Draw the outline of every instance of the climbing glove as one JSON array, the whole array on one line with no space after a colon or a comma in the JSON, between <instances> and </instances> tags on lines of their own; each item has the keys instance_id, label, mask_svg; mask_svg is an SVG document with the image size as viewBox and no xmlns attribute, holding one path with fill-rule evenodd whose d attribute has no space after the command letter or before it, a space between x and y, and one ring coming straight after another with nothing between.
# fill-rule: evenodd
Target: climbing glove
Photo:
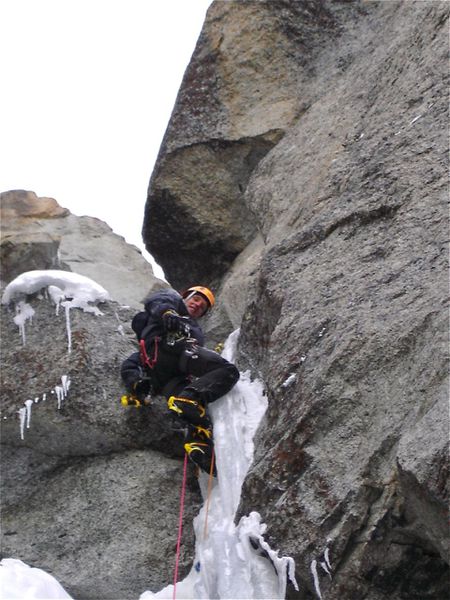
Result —
<instances>
[{"instance_id":1,"label":"climbing glove","mask_svg":"<svg viewBox=\"0 0 450 600\"><path fill-rule=\"evenodd\" d=\"M186 336L189 335L190 329L188 324L185 319L173 310L167 310L162 316L165 332L176 333Z\"/></svg>"}]
</instances>

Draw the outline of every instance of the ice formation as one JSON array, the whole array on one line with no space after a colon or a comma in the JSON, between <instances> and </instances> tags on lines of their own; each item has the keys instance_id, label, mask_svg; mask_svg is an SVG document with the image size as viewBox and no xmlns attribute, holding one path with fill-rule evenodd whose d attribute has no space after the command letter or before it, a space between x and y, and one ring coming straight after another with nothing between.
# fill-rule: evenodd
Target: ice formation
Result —
<instances>
[{"instance_id":1,"label":"ice formation","mask_svg":"<svg viewBox=\"0 0 450 600\"><path fill-rule=\"evenodd\" d=\"M322 596L320 588L319 580L317 570L317 560L314 559L311 563L311 570L313 577L316 593L319 599L322 600Z\"/></svg>"},{"instance_id":2,"label":"ice formation","mask_svg":"<svg viewBox=\"0 0 450 600\"><path fill-rule=\"evenodd\" d=\"M18 411L20 423L20 434L21 440L24 440L25 425L26 421L27 412L25 407L21 407Z\"/></svg>"},{"instance_id":3,"label":"ice formation","mask_svg":"<svg viewBox=\"0 0 450 600\"><path fill-rule=\"evenodd\" d=\"M61 377L61 385L56 385L53 391L56 395L57 399L57 408L60 409L62 405L62 401L67 397L68 391L70 387L70 380L66 374Z\"/></svg>"},{"instance_id":4,"label":"ice formation","mask_svg":"<svg viewBox=\"0 0 450 600\"><path fill-rule=\"evenodd\" d=\"M29 399L24 402L24 406L17 411L19 415L20 436L23 441L25 437L25 428L29 430L31 423L31 411L33 404L38 404L46 400L47 396L47 392L43 392L41 401L38 396L34 400ZM55 386L51 393L56 394L57 402L57 409L60 409L62 405L62 401L66 398L70 387L70 378L66 375L61 375L61 385Z\"/></svg>"},{"instance_id":5,"label":"ice formation","mask_svg":"<svg viewBox=\"0 0 450 600\"><path fill-rule=\"evenodd\" d=\"M215 450L219 477L211 491L208 512L206 502L194 522L196 541L195 557L192 569L186 578L176 584L176 598L196 600L210 598L227 599L231 598L260 599L284 599L288 576L296 587L293 558L279 557L277 551L272 550L264 539L265 527L258 512L252 512L247 516L242 517L236 526L234 520L239 503L243 481L253 458L253 437L267 407L267 401L263 394L262 384L257 380L251 381L249 373L242 373L239 382L227 395L208 406L214 425ZM148 600L154 598L173 598L174 586L170 585L156 593L144 592L139 600ZM224 356L232 361L239 331L231 335L224 349ZM201 473L199 481L205 499L207 490L208 476Z\"/></svg>"},{"instance_id":6,"label":"ice formation","mask_svg":"<svg viewBox=\"0 0 450 600\"><path fill-rule=\"evenodd\" d=\"M28 319L31 321L35 313L34 309L27 303L21 300L16 304L16 314L13 320L15 324L19 327L19 331L21 335L23 345L25 345L26 339L25 324Z\"/></svg>"},{"instance_id":7,"label":"ice formation","mask_svg":"<svg viewBox=\"0 0 450 600\"><path fill-rule=\"evenodd\" d=\"M35 313L34 309L24 300L25 297L46 288L49 296L56 306L56 314L59 315L59 305L63 306L65 310L66 325L68 344L68 352L71 353L71 337L70 308L79 308L86 312L90 312L98 315L102 315L96 304L110 299L109 293L101 286L89 278L76 273L56 270L37 270L23 273L7 285L2 296L2 304L8 304L15 301L16 315L13 321L18 325L24 345L26 340L25 331L25 324L27 320L32 318Z\"/></svg>"},{"instance_id":8,"label":"ice formation","mask_svg":"<svg viewBox=\"0 0 450 600\"><path fill-rule=\"evenodd\" d=\"M288 378L283 382L282 387L287 387L294 383L296 379L296 375L295 373L291 373Z\"/></svg>"},{"instance_id":9,"label":"ice formation","mask_svg":"<svg viewBox=\"0 0 450 600\"><path fill-rule=\"evenodd\" d=\"M75 304L81 307L90 302L94 303L106 301L110 298L108 292L101 286L89 278L76 273L57 270L36 270L23 273L8 284L4 291L2 299L2 304L8 304L12 301L24 295L30 295L40 290L49 286L54 286L60 289L65 298L72 298Z\"/></svg>"},{"instance_id":10,"label":"ice formation","mask_svg":"<svg viewBox=\"0 0 450 600\"><path fill-rule=\"evenodd\" d=\"M332 567L330 561L330 550L328 545L332 540L331 538L327 538L327 545L323 554L323 559L318 561L315 559L311 562L310 569L313 577L314 585L317 597L321 600L322 596L319 579L317 567L318 563L322 570L329 576L330 580L332 577Z\"/></svg>"},{"instance_id":11,"label":"ice formation","mask_svg":"<svg viewBox=\"0 0 450 600\"><path fill-rule=\"evenodd\" d=\"M28 429L30 428L31 420L31 409L33 404L33 400L29 399L25 401L26 413L26 428Z\"/></svg>"}]
</instances>

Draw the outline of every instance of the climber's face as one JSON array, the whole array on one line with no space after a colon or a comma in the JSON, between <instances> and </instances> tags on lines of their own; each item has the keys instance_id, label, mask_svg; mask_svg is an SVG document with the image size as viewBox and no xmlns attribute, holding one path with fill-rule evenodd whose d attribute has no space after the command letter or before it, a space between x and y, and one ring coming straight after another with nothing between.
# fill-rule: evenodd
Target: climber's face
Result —
<instances>
[{"instance_id":1,"label":"climber's face","mask_svg":"<svg viewBox=\"0 0 450 600\"><path fill-rule=\"evenodd\" d=\"M188 312L191 317L196 319L201 317L205 313L208 308L208 303L204 297L199 294L195 294L191 297L184 301L185 302Z\"/></svg>"}]
</instances>

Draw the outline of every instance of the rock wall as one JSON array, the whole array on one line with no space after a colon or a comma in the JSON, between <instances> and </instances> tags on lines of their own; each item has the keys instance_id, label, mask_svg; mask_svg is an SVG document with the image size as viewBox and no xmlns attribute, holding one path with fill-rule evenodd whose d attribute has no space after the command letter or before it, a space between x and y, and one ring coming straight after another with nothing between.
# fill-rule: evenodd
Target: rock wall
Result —
<instances>
[{"instance_id":1,"label":"rock wall","mask_svg":"<svg viewBox=\"0 0 450 600\"><path fill-rule=\"evenodd\" d=\"M2 460L1 479L2 557L13 557L51 573L74 598L86 600L136 599L147 589L158 590L172 581L174 565L173 557L177 539L179 499L182 477L183 436L172 432L164 400L155 397L150 407L125 409L121 405L120 363L137 348L130 323L134 310L112 302L100 304L101 317L75 309L70 310L71 353L68 353L67 326L64 311L56 315L54 306L47 298L35 296L28 299L35 311L33 321L25 324L26 342L24 346L14 319L13 307L1 306L2 361L0 396L1 450ZM189 469L180 569L183 577L192 566L194 538L192 522L202 502L194 470ZM29 398L32 402L30 428L25 427L22 440L17 412ZM56 390L64 374L70 378L69 392L58 410Z\"/></svg>"},{"instance_id":2,"label":"rock wall","mask_svg":"<svg viewBox=\"0 0 450 600\"><path fill-rule=\"evenodd\" d=\"M85 275L105 287L116 302L103 303L101 317L72 308L69 329L63 308L58 312L44 293L27 298L36 313L25 325L25 344L14 321L14 304L1 307L1 469L2 558L15 557L52 574L74 598L98 600L136 598L147 589L159 590L172 580L174 564L166 556L173 556L178 528L178 506L182 472L182 437L172 432L165 404L160 398L144 409L124 409L119 402L123 392L119 374L121 361L138 348L130 325L133 314L142 309L141 300L151 291L168 285L154 277L151 267L137 248L129 245L105 223L92 217L76 217L51 198L38 198L33 192L13 191L0 194L2 287L24 271L58 269ZM189 473L186 520L180 568L185 575L192 565L194 538L192 523L202 501L193 471ZM30 426L21 437L18 413L28 399L32 401ZM69 393L58 410L56 391L64 374L70 381ZM68 344L68 332L71 336L71 353Z\"/></svg>"},{"instance_id":3,"label":"rock wall","mask_svg":"<svg viewBox=\"0 0 450 600\"><path fill-rule=\"evenodd\" d=\"M270 407L258 434L255 461L244 487L240 513L258 509L267 525L271 544L295 558L300 592L289 591L289 597L312 598L317 594L311 570L322 561L327 548L333 568L332 579L319 565L318 582L327 599L444 598L448 587L448 287L447 283L448 101L448 3L439 1L344 2L250 1L213 2L183 82L150 183L143 230L144 240L175 286L184 286L187 277L217 287L219 309L208 323L211 337L220 337L240 325L240 366L249 366L265 381Z\"/></svg>"}]
</instances>

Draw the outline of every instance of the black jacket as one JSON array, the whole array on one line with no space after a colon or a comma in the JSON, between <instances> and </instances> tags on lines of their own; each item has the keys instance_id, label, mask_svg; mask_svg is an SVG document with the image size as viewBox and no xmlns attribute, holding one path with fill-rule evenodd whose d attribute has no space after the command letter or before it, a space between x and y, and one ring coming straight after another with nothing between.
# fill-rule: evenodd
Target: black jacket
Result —
<instances>
[{"instance_id":1,"label":"black jacket","mask_svg":"<svg viewBox=\"0 0 450 600\"><path fill-rule=\"evenodd\" d=\"M191 332L190 336L197 340L198 345L204 346L204 336L202 331L196 320L190 317L186 306L183 299L179 293L172 289L167 289L155 293L149 296L144 302L145 310L147 317L145 327L143 330L143 336L146 342L151 339L164 336L164 326L162 317L165 312L169 310L173 310L181 316L186 317L186 320L190 327ZM143 314L139 312L135 318Z\"/></svg>"}]
</instances>

